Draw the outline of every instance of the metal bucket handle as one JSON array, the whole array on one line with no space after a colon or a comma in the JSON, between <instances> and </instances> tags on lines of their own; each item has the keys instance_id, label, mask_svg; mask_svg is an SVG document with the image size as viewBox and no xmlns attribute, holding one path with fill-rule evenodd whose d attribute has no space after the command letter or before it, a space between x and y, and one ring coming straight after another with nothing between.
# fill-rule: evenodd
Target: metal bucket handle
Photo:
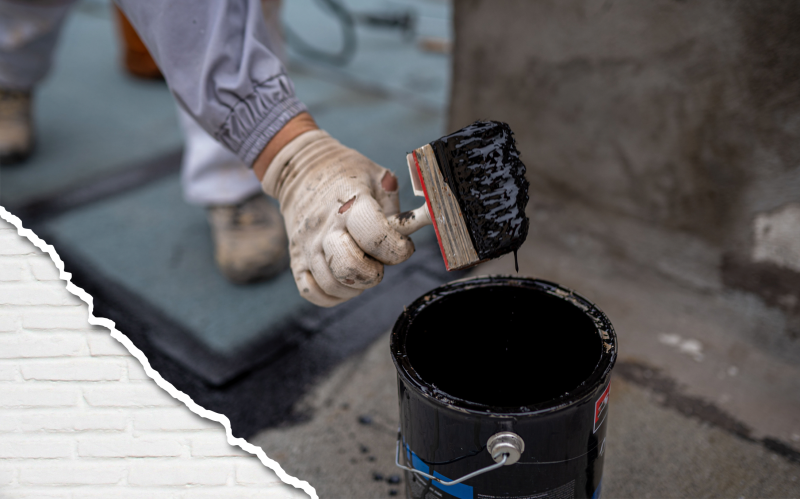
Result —
<instances>
[{"instance_id":1,"label":"metal bucket handle","mask_svg":"<svg viewBox=\"0 0 800 499\"><path fill-rule=\"evenodd\" d=\"M402 438L400 429L398 429L398 435L396 451L396 466L402 469L436 481L445 486L455 485L471 478L504 466L516 463L524 450L524 440L518 435L511 432L500 432L493 435L487 440L486 448L496 463L473 472L462 477L448 482L419 470L402 465L399 460L401 443Z\"/></svg>"}]
</instances>

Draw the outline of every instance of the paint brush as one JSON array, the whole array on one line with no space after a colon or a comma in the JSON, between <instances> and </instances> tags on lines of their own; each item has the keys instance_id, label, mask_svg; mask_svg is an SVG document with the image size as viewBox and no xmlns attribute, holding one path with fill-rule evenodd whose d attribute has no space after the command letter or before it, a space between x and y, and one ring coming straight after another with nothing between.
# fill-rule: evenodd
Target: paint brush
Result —
<instances>
[{"instance_id":1,"label":"paint brush","mask_svg":"<svg viewBox=\"0 0 800 499\"><path fill-rule=\"evenodd\" d=\"M464 269L513 251L515 255L527 236L529 221L525 214L529 185L525 175L526 169L519 157L512 131L507 124L495 121L479 121L416 149L406 156L415 195L425 197L426 203L418 209L389 217L392 227L406 236L427 225L433 225L447 270Z\"/></svg>"}]
</instances>

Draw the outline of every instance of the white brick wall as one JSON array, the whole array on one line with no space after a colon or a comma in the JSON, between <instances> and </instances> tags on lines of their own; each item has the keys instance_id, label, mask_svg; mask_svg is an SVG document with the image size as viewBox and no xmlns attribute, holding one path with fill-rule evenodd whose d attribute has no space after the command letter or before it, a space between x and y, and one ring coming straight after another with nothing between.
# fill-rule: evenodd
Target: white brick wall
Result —
<instances>
[{"instance_id":1,"label":"white brick wall","mask_svg":"<svg viewBox=\"0 0 800 499\"><path fill-rule=\"evenodd\" d=\"M230 444L223 424L200 417L149 378L140 362L104 327L88 325L88 306L69 291L51 257L19 234L14 226L0 219L0 496L4 499L31 498L99 498L146 499L307 498L307 493L283 483L278 476L294 484L302 484L311 497L317 497L311 487L287 475L261 451L239 440L250 451L259 451L258 458ZM0 216L13 222L17 221L0 207ZM185 399L197 412L207 413Z\"/></svg>"}]
</instances>

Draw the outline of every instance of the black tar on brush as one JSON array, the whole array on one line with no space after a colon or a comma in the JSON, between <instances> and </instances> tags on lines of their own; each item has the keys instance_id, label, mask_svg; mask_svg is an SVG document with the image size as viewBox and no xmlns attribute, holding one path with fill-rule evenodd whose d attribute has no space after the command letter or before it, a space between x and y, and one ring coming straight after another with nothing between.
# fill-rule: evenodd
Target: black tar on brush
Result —
<instances>
[{"instance_id":1,"label":"black tar on brush","mask_svg":"<svg viewBox=\"0 0 800 499\"><path fill-rule=\"evenodd\" d=\"M525 176L526 168L520 159L511 128L505 123L494 121L478 121L460 130L438 139L415 150L407 156L415 193L426 197L426 205L412 212L407 212L390 218L390 223L402 233L408 234L432 222L448 270L464 269L513 251L515 255L527 237L529 221L525 214L529 184Z\"/></svg>"}]
</instances>

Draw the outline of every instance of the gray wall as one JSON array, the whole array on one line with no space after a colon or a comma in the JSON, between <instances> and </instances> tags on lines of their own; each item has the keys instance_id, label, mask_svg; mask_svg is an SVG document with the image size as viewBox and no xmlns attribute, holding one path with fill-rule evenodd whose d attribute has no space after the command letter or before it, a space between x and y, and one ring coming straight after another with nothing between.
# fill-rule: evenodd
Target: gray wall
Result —
<instances>
[{"instance_id":1,"label":"gray wall","mask_svg":"<svg viewBox=\"0 0 800 499\"><path fill-rule=\"evenodd\" d=\"M478 118L506 120L515 132L524 162L528 165L533 193L587 206L597 213L636 220L652 227L689 235L718 253L701 264L715 268L725 286L751 291L793 315L800 316L800 2L783 0L455 0L455 46L450 128L454 130Z\"/></svg>"}]
</instances>

